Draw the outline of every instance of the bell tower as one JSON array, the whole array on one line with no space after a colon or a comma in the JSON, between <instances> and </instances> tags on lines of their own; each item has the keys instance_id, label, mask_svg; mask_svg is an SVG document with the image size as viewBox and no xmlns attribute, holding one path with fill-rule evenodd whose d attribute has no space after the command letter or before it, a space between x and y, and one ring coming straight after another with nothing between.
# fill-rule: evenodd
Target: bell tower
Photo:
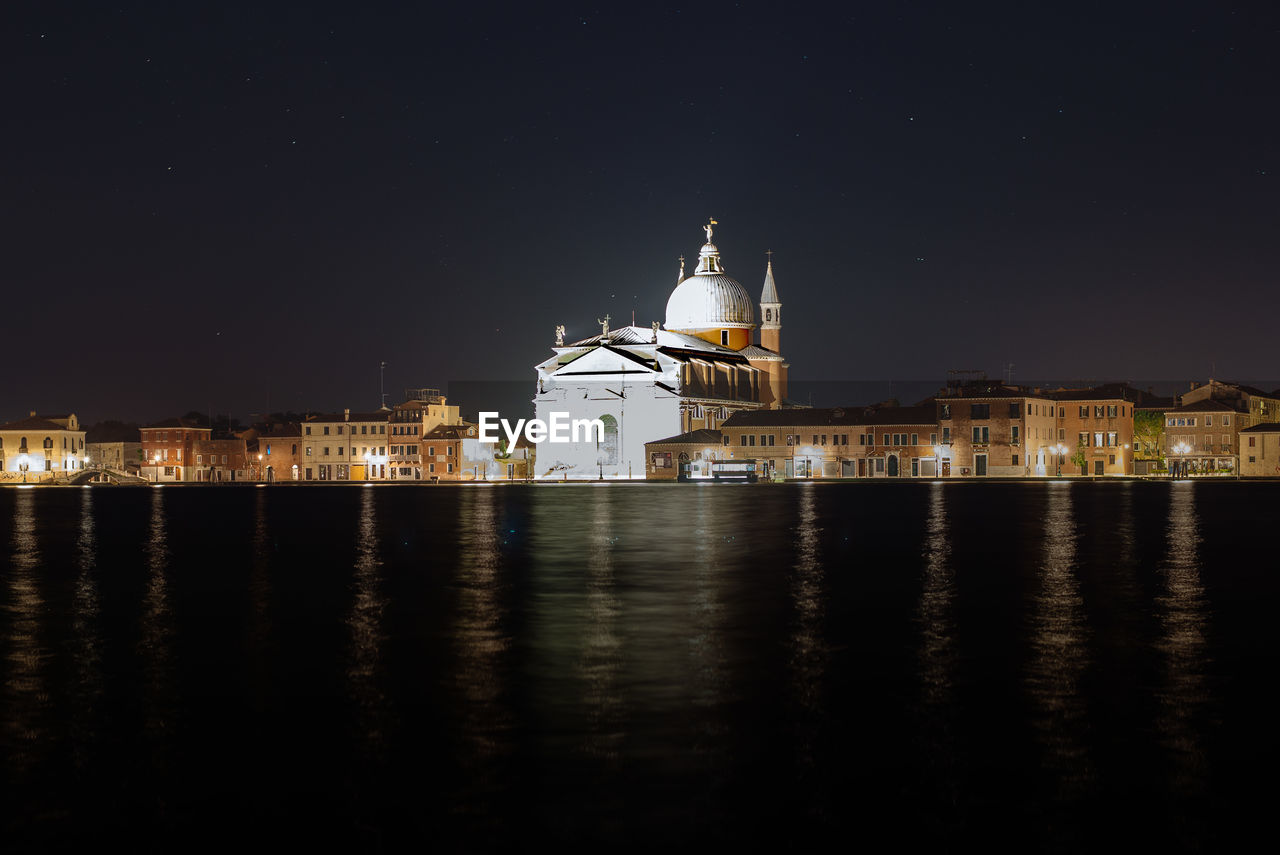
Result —
<instances>
[{"instance_id":1,"label":"bell tower","mask_svg":"<svg viewBox=\"0 0 1280 855\"><path fill-rule=\"evenodd\" d=\"M761 309L760 346L780 354L781 306L777 291L772 268L772 250L767 252L768 262L760 304Z\"/></svg>"}]
</instances>

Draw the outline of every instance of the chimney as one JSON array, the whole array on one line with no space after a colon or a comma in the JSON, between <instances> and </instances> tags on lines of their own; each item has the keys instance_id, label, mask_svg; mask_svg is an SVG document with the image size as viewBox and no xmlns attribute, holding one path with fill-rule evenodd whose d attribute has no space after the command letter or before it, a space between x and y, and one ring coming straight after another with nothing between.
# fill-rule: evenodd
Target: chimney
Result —
<instances>
[{"instance_id":1,"label":"chimney","mask_svg":"<svg viewBox=\"0 0 1280 855\"><path fill-rule=\"evenodd\" d=\"M29 416L31 417L35 417L38 413L34 410L29 412Z\"/></svg>"},{"instance_id":2,"label":"chimney","mask_svg":"<svg viewBox=\"0 0 1280 855\"><path fill-rule=\"evenodd\" d=\"M350 408L344 408L344 421L349 421L350 413Z\"/></svg>"}]
</instances>

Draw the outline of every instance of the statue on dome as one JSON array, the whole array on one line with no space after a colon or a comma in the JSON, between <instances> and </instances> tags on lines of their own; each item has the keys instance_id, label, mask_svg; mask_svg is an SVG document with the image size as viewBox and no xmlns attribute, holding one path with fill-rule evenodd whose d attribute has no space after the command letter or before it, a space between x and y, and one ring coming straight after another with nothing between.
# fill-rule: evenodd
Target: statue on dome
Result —
<instances>
[{"instance_id":1,"label":"statue on dome","mask_svg":"<svg viewBox=\"0 0 1280 855\"><path fill-rule=\"evenodd\" d=\"M708 224L703 227L707 235L707 242L708 244L712 243L713 226L719 223L711 217Z\"/></svg>"},{"instance_id":2,"label":"statue on dome","mask_svg":"<svg viewBox=\"0 0 1280 855\"><path fill-rule=\"evenodd\" d=\"M565 325L557 325L555 329L555 343L557 347L564 346Z\"/></svg>"}]
</instances>

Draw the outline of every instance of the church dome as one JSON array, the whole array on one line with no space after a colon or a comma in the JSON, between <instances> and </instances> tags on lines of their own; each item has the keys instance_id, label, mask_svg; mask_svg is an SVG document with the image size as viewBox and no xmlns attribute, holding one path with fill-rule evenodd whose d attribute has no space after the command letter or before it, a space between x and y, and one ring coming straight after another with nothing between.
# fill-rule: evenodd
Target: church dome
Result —
<instances>
[{"instance_id":1,"label":"church dome","mask_svg":"<svg viewBox=\"0 0 1280 855\"><path fill-rule=\"evenodd\" d=\"M739 326L750 327L754 325L752 300L745 287L724 273L694 274L680 283L672 293L667 303L665 328L669 330L686 330L733 327Z\"/></svg>"},{"instance_id":2,"label":"church dome","mask_svg":"<svg viewBox=\"0 0 1280 855\"><path fill-rule=\"evenodd\" d=\"M739 283L725 273L720 262L718 249L711 241L713 221L703 228L707 231L707 242L702 248L697 269L694 274L680 281L668 300L665 326L667 330L700 330L722 328L754 328L754 304L747 290Z\"/></svg>"}]
</instances>

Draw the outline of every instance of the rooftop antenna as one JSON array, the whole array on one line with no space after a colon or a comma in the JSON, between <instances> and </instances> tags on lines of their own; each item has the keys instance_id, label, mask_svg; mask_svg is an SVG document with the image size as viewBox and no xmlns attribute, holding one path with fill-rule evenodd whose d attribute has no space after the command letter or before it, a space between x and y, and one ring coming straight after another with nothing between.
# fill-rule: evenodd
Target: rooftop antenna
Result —
<instances>
[{"instance_id":1,"label":"rooftop antenna","mask_svg":"<svg viewBox=\"0 0 1280 855\"><path fill-rule=\"evenodd\" d=\"M1014 365L1012 362L1006 363L1006 368L1005 372L1006 376L1006 385L1012 385L1012 381Z\"/></svg>"},{"instance_id":2,"label":"rooftop antenna","mask_svg":"<svg viewBox=\"0 0 1280 855\"><path fill-rule=\"evenodd\" d=\"M381 409L386 410L385 375L385 369L386 365L385 361L381 361L380 366L380 395Z\"/></svg>"}]
</instances>

